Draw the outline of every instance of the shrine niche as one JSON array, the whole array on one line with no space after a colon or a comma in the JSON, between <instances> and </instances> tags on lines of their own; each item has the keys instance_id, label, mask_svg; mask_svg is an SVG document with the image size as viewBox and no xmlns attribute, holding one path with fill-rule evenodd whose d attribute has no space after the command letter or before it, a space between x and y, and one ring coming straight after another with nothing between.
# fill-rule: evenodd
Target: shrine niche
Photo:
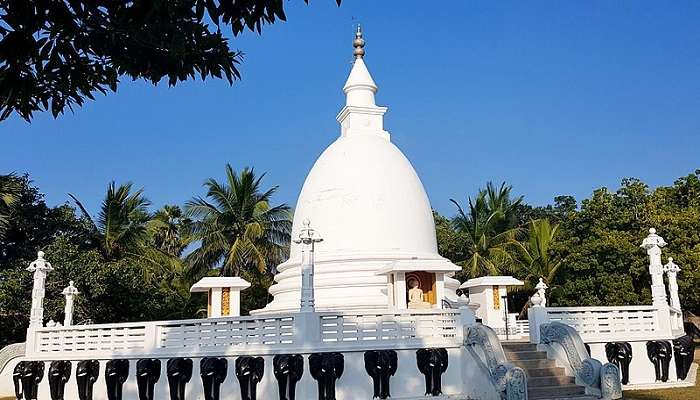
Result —
<instances>
[{"instance_id":1,"label":"shrine niche","mask_svg":"<svg viewBox=\"0 0 700 400\"><path fill-rule=\"evenodd\" d=\"M406 294L407 304L408 308L432 308L436 303L437 296L436 291L436 283L435 274L433 274L421 271L406 273L406 283L407 289Z\"/></svg>"},{"instance_id":2,"label":"shrine niche","mask_svg":"<svg viewBox=\"0 0 700 400\"><path fill-rule=\"evenodd\" d=\"M387 279L387 291L388 307L399 309L442 309L445 298L445 283L455 271L461 268L445 260L399 260L391 263L378 271L376 275L385 275Z\"/></svg>"}]
</instances>

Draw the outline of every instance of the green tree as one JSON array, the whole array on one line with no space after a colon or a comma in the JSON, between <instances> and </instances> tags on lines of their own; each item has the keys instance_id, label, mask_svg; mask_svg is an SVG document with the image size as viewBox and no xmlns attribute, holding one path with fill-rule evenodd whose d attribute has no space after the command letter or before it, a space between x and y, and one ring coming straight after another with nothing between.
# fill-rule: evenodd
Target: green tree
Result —
<instances>
[{"instance_id":1,"label":"green tree","mask_svg":"<svg viewBox=\"0 0 700 400\"><path fill-rule=\"evenodd\" d=\"M553 284L556 276L564 260L553 254L552 249L559 228L559 224L551 225L548 219L539 219L528 222L528 232L526 240L512 242L512 246L516 249L518 255L519 269L521 269L520 277L526 281L532 289L541 277L548 284Z\"/></svg>"},{"instance_id":2,"label":"green tree","mask_svg":"<svg viewBox=\"0 0 700 400\"><path fill-rule=\"evenodd\" d=\"M0 239L3 237L10 224L10 217L16 204L19 200L20 191L22 187L17 177L13 174L9 174L5 175L0 175Z\"/></svg>"},{"instance_id":3,"label":"green tree","mask_svg":"<svg viewBox=\"0 0 700 400\"><path fill-rule=\"evenodd\" d=\"M207 77L226 78L230 84L241 76L236 66L242 61L242 52L231 50L229 39L221 31L222 26L228 25L234 38L246 29L260 33L263 25L286 19L283 0L142 0L120 1L56 0L0 1L0 121L15 113L29 122L34 112L48 110L56 117L68 107L80 106L88 99L93 100L95 93L116 92L120 77L125 75L132 79L142 79L156 84L166 77L170 85L200 76L204 81Z\"/></svg>"},{"instance_id":4,"label":"green tree","mask_svg":"<svg viewBox=\"0 0 700 400\"><path fill-rule=\"evenodd\" d=\"M450 199L457 209L457 215L451 219L455 231L467 238L464 244L466 258L456 262L467 269L461 274L460 278L476 277L484 274L489 275L498 275L510 270L514 267L513 253L509 250L509 245L523 234L522 229L517 226L517 210L522 201L522 197L512 200L510 194L512 187L503 184L497 189L490 181L485 190L480 190L475 199L468 198L469 210L465 211L456 200Z\"/></svg>"},{"instance_id":5,"label":"green tree","mask_svg":"<svg viewBox=\"0 0 700 400\"><path fill-rule=\"evenodd\" d=\"M239 174L226 164L226 182L219 182L211 178L206 181L204 185L207 189L206 198L198 197L186 203L186 215L193 218L191 233L192 240L200 243L198 247L185 258L191 274L200 277L215 268L219 268L222 276L240 276L243 271L256 268L260 271L267 271L269 266L279 263L286 255L291 230L290 209L286 204L271 206L271 199L277 188L276 186L266 190L262 189L261 182L265 174L256 176L253 170L246 168Z\"/></svg>"},{"instance_id":6,"label":"green tree","mask_svg":"<svg viewBox=\"0 0 700 400\"><path fill-rule=\"evenodd\" d=\"M92 224L95 237L106 259L114 260L139 253L147 239L147 227L150 219L147 208L151 204L143 195L143 188L132 193L132 183L127 183L117 187L115 182L110 182L96 222L91 218L88 212L79 200L74 195L69 194L86 217Z\"/></svg>"},{"instance_id":7,"label":"green tree","mask_svg":"<svg viewBox=\"0 0 700 400\"><path fill-rule=\"evenodd\" d=\"M165 253L176 257L180 257L185 248L191 242L187 233L191 230L191 220L185 217L179 206L173 205L166 205L154 213L148 224L148 231L153 241L153 246L157 249Z\"/></svg>"}]
</instances>

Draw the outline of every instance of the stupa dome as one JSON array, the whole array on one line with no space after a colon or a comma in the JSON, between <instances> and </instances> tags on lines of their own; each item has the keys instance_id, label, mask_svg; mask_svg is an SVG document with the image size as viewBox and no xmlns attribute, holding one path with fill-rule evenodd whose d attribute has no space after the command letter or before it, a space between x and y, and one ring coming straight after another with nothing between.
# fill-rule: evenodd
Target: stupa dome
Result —
<instances>
[{"instance_id":1,"label":"stupa dome","mask_svg":"<svg viewBox=\"0 0 700 400\"><path fill-rule=\"evenodd\" d=\"M357 52L358 43L364 47L364 41L356 40L356 59L349 77L343 89L348 100L337 118L341 125L341 135L319 157L307 176L296 205L291 238L298 237L304 220L308 219L315 230L324 240L315 247L315 301L317 310L386 309L389 303L387 292L387 276L379 272L396 261L413 262L419 267L424 264L454 266L438 254L433 214L427 195L417 174L409 161L390 140L390 134L383 129L383 116L387 109L376 105L373 98L378 89L363 61L364 51ZM300 302L302 245L292 242L289 259L277 268L276 282L269 290L275 299L261 312L298 310ZM455 298L454 290L459 286L456 280L447 277L445 287L448 297Z\"/></svg>"}]
</instances>

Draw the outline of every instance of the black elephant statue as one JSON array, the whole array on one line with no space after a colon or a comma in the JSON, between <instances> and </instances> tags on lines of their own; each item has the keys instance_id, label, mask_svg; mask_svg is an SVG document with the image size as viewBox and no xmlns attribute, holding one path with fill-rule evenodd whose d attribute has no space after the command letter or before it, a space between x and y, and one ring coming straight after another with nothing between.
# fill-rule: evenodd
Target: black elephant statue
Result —
<instances>
[{"instance_id":1,"label":"black elephant statue","mask_svg":"<svg viewBox=\"0 0 700 400\"><path fill-rule=\"evenodd\" d=\"M155 400L154 393L155 384L157 383L160 378L161 370L161 361L158 359L140 359L136 365L136 374L139 400Z\"/></svg>"},{"instance_id":2,"label":"black elephant statue","mask_svg":"<svg viewBox=\"0 0 700 400\"><path fill-rule=\"evenodd\" d=\"M632 348L629 342L610 342L605 345L606 356L609 362L617 365L621 372L621 381L623 385L629 384L629 368L632 358Z\"/></svg>"},{"instance_id":3,"label":"black elephant statue","mask_svg":"<svg viewBox=\"0 0 700 400\"><path fill-rule=\"evenodd\" d=\"M95 360L84 360L79 362L78 363L76 369L76 379L78 390L78 396L80 400L92 400L93 396L93 387L99 376L99 361Z\"/></svg>"},{"instance_id":4,"label":"black elephant statue","mask_svg":"<svg viewBox=\"0 0 700 400\"><path fill-rule=\"evenodd\" d=\"M672 345L667 341L649 341L646 343L648 359L653 363L655 370L655 381L667 382L669 378L669 367L672 356Z\"/></svg>"},{"instance_id":5,"label":"black elephant statue","mask_svg":"<svg viewBox=\"0 0 700 400\"><path fill-rule=\"evenodd\" d=\"M427 349L419 349L416 353L418 370L424 375L426 388L425 395L437 396L442 394L441 381L441 375L448 369L448 354L446 349L442 348L429 348Z\"/></svg>"},{"instance_id":6,"label":"black elephant statue","mask_svg":"<svg viewBox=\"0 0 700 400\"><path fill-rule=\"evenodd\" d=\"M687 376L694 358L695 344L691 335L686 335L673 340L673 347L677 378L680 380L684 380Z\"/></svg>"},{"instance_id":7,"label":"black elephant statue","mask_svg":"<svg viewBox=\"0 0 700 400\"><path fill-rule=\"evenodd\" d=\"M65 386L71 376L72 369L72 365L70 361L53 361L50 365L48 376L51 400L64 400Z\"/></svg>"},{"instance_id":8,"label":"black elephant statue","mask_svg":"<svg viewBox=\"0 0 700 400\"><path fill-rule=\"evenodd\" d=\"M36 400L38 397L38 385L42 380L44 375L45 365L44 361L30 361L25 364L21 380L23 391L24 400Z\"/></svg>"},{"instance_id":9,"label":"black elephant statue","mask_svg":"<svg viewBox=\"0 0 700 400\"><path fill-rule=\"evenodd\" d=\"M23 372L27 362L25 361L19 361L15 366L13 373L13 381L15 393L15 398L18 400L23 400L23 394L21 378L22 378Z\"/></svg>"},{"instance_id":10,"label":"black elephant statue","mask_svg":"<svg viewBox=\"0 0 700 400\"><path fill-rule=\"evenodd\" d=\"M390 378L396 373L398 361L398 357L396 351L392 350L373 350L364 352L364 357L365 369L373 381L373 398L378 399L386 399L390 397Z\"/></svg>"},{"instance_id":11,"label":"black elephant statue","mask_svg":"<svg viewBox=\"0 0 700 400\"><path fill-rule=\"evenodd\" d=\"M261 357L243 356L237 358L235 361L235 373L240 385L241 395L242 400L257 400L256 391L257 385L262 379L264 372L264 359Z\"/></svg>"},{"instance_id":12,"label":"black elephant statue","mask_svg":"<svg viewBox=\"0 0 700 400\"><path fill-rule=\"evenodd\" d=\"M279 400L295 400L295 392L296 384L302 377L304 369L304 363L303 356L299 354L290 354L288 355L276 355L273 359L273 371L278 383L279 393Z\"/></svg>"},{"instance_id":13,"label":"black elephant statue","mask_svg":"<svg viewBox=\"0 0 700 400\"><path fill-rule=\"evenodd\" d=\"M335 382L342 376L344 369L344 356L338 352L330 352L326 353L314 353L309 356L310 375L318 382L318 400L335 400Z\"/></svg>"},{"instance_id":14,"label":"black elephant statue","mask_svg":"<svg viewBox=\"0 0 700 400\"><path fill-rule=\"evenodd\" d=\"M186 384L191 380L193 369L193 363L192 359L186 358L174 358L167 361L166 369L171 400L185 400L185 390Z\"/></svg>"},{"instance_id":15,"label":"black elephant statue","mask_svg":"<svg viewBox=\"0 0 700 400\"><path fill-rule=\"evenodd\" d=\"M108 400L122 400L123 386L127 379L128 378L130 365L129 360L125 359L115 359L107 362L105 368L105 381L107 389L107 394Z\"/></svg>"},{"instance_id":16,"label":"black elephant statue","mask_svg":"<svg viewBox=\"0 0 700 400\"><path fill-rule=\"evenodd\" d=\"M220 386L226 378L227 374L227 368L228 364L226 358L205 357L200 362L200 373L203 383L204 394L205 400L219 400L220 396Z\"/></svg>"}]
</instances>

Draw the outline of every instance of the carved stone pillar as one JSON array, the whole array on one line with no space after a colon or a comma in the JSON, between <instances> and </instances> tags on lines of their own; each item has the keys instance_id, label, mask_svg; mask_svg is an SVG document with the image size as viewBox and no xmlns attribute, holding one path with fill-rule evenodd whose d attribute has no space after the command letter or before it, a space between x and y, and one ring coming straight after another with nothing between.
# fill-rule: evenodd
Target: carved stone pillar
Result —
<instances>
[{"instance_id":1,"label":"carved stone pillar","mask_svg":"<svg viewBox=\"0 0 700 400\"><path fill-rule=\"evenodd\" d=\"M651 289L652 299L652 304L656 306L668 306L665 286L663 280L663 266L661 260L661 248L667 245L667 244L661 236L657 235L655 228L649 229L649 234L643 241L640 247L646 249L650 260L649 269L652 281Z\"/></svg>"},{"instance_id":2,"label":"carved stone pillar","mask_svg":"<svg viewBox=\"0 0 700 400\"><path fill-rule=\"evenodd\" d=\"M679 266L673 262L673 257L668 257L668 263L663 266L663 271L666 272L668 280L670 301L670 305L680 311L681 310L681 306L678 293L677 274L680 270Z\"/></svg>"},{"instance_id":3,"label":"carved stone pillar","mask_svg":"<svg viewBox=\"0 0 700 400\"><path fill-rule=\"evenodd\" d=\"M74 298L79 292L74 285L74 281L71 280L68 287L64 288L62 293L65 297L65 304L64 313L65 315L64 320L64 326L71 326L73 321L74 302Z\"/></svg>"},{"instance_id":4,"label":"carved stone pillar","mask_svg":"<svg viewBox=\"0 0 700 400\"><path fill-rule=\"evenodd\" d=\"M45 281L47 276L53 269L50 263L45 260L43 251L39 251L37 259L26 269L34 274L33 279L32 302L31 308L29 329L35 329L43 326L43 303L45 295Z\"/></svg>"},{"instance_id":5,"label":"carved stone pillar","mask_svg":"<svg viewBox=\"0 0 700 400\"><path fill-rule=\"evenodd\" d=\"M303 222L303 227L299 235L299 239L294 240L295 243L302 244L302 261L301 266L302 272L301 276L302 280L301 291L300 312L315 312L314 285L314 250L315 244L324 240L317 235L314 229L310 228L310 222L307 218Z\"/></svg>"}]
</instances>

